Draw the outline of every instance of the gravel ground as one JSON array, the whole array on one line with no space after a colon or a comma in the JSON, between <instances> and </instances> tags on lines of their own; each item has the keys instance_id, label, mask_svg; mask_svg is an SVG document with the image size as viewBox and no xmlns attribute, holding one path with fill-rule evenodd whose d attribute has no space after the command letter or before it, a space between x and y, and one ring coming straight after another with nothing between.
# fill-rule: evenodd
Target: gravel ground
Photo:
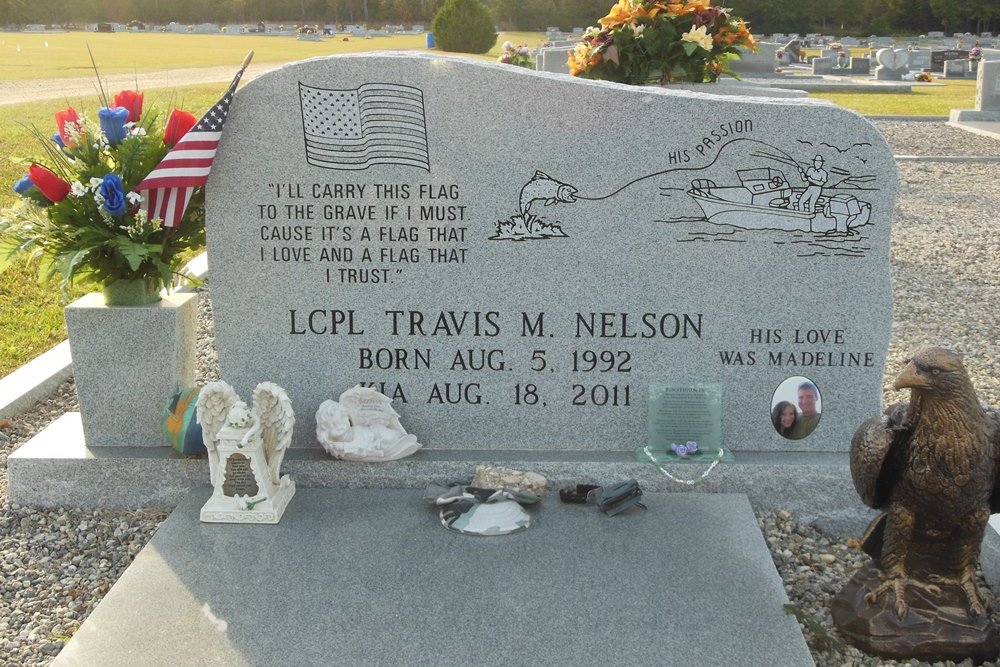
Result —
<instances>
[{"instance_id":1,"label":"gravel ground","mask_svg":"<svg viewBox=\"0 0 1000 667\"><path fill-rule=\"evenodd\" d=\"M971 133L948 125L944 122L880 121L873 121L886 137L895 155L936 156L1000 156L1000 140Z\"/></svg>"},{"instance_id":2,"label":"gravel ground","mask_svg":"<svg viewBox=\"0 0 1000 667\"><path fill-rule=\"evenodd\" d=\"M983 402L1000 406L1000 216L1000 163L907 163L900 163L900 188L891 254L895 312L885 388L887 402L906 399L888 385L910 350L925 343L945 344L962 352ZM6 500L6 476L0 478L0 666L46 665L79 626L169 513L167 509L136 511L39 510L12 506ZM793 605L803 614L799 621L819 667L850 665L923 665L915 661L897 662L868 657L841 642L833 631L828 609L830 599L866 559L853 540L830 537L810 526L798 524L788 512L759 513L758 520ZM940 123L879 121L895 154L950 155L1000 155L1000 142L965 133ZM77 409L71 380L46 400L6 423L0 421L0 466L6 467L6 456L64 411ZM216 378L217 364L211 340L211 311L206 292L202 292L198 382Z\"/></svg>"}]
</instances>

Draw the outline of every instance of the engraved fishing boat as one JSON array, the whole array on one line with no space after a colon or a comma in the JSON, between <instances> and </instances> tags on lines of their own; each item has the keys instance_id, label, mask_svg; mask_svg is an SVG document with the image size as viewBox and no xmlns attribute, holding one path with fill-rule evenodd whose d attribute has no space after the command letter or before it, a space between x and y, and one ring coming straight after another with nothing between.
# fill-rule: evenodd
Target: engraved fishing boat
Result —
<instances>
[{"instance_id":1,"label":"engraved fishing boat","mask_svg":"<svg viewBox=\"0 0 1000 667\"><path fill-rule=\"evenodd\" d=\"M802 187L792 187L780 170L769 168L757 168L737 171L741 184L737 186L719 186L709 179L695 179L687 193L699 204L707 220L714 224L729 225L747 229L765 229L822 233L831 232L845 232L868 223L871 215L871 205L848 193L824 194L818 198L814 211L799 210L799 201L806 189ZM830 193L832 189L824 188L824 193Z\"/></svg>"}]
</instances>

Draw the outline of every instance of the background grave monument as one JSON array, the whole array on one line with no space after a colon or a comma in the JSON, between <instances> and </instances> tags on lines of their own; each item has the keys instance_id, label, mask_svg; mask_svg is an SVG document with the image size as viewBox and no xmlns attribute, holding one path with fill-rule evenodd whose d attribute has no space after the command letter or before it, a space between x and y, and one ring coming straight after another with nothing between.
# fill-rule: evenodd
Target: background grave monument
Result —
<instances>
[{"instance_id":1,"label":"background grave monument","mask_svg":"<svg viewBox=\"0 0 1000 667\"><path fill-rule=\"evenodd\" d=\"M432 450L629 451L647 439L647 396L652 382L718 384L722 395L722 439L733 450L844 452L860 418L878 410L891 311L887 251L895 188L895 165L876 128L850 112L810 100L749 100L584 81L469 61L405 53L309 60L266 74L240 90L209 184L208 237L216 331L222 374L241 393L263 376L285 387L303 423L293 446L318 448L309 419L321 402L360 382L388 395L412 432ZM820 386L824 418L811 436L795 442L781 438L770 425L771 397L785 378L801 375ZM669 138L636 130L668 113L685 120ZM522 117L524 100L553 111ZM636 120L627 131L605 122L622 115ZM591 157L595 136L602 136L600 157ZM574 120L557 110L587 109Z\"/></svg>"},{"instance_id":2,"label":"background grave monument","mask_svg":"<svg viewBox=\"0 0 1000 667\"><path fill-rule=\"evenodd\" d=\"M902 80L903 76L909 72L909 53L903 49L882 48L876 54L876 60L878 64L875 71L877 80Z\"/></svg>"},{"instance_id":3,"label":"background grave monument","mask_svg":"<svg viewBox=\"0 0 1000 667\"><path fill-rule=\"evenodd\" d=\"M993 122L1000 121L1000 60L994 61L983 60L979 65L976 76L977 80L975 104L975 109L969 110L952 110L950 116L950 123L965 122Z\"/></svg>"}]
</instances>

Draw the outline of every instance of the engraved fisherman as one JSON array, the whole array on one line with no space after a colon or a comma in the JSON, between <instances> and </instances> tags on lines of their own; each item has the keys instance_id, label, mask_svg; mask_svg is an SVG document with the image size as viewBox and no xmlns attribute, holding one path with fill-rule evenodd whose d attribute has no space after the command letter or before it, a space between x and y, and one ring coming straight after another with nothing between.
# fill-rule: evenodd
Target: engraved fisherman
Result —
<instances>
[{"instance_id":1,"label":"engraved fisherman","mask_svg":"<svg viewBox=\"0 0 1000 667\"><path fill-rule=\"evenodd\" d=\"M829 174L823 167L824 161L822 155L816 155L813 160L813 166L804 171L800 165L799 170L802 179L809 184L798 200L797 210L811 212L816 210L816 205L822 193L822 189L829 179Z\"/></svg>"}]
</instances>

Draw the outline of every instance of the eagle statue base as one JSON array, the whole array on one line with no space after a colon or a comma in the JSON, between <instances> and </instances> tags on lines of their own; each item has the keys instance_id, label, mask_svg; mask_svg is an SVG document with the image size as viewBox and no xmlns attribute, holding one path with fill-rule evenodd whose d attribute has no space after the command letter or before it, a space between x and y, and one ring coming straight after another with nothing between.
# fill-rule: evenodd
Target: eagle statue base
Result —
<instances>
[{"instance_id":1,"label":"eagle statue base","mask_svg":"<svg viewBox=\"0 0 1000 667\"><path fill-rule=\"evenodd\" d=\"M852 438L850 457L851 478L863 503L880 512L861 538L861 548L873 559L857 572L830 604L835 628L850 643L868 653L886 657L929 661L993 660L1000 652L1000 632L990 616L990 598L981 591L977 579L981 544L991 513L1000 511L1000 413L981 404L959 354L942 347L923 347L914 352L893 382L894 389L910 389L910 402L895 404L861 424Z\"/></svg>"},{"instance_id":2,"label":"eagle statue base","mask_svg":"<svg viewBox=\"0 0 1000 667\"><path fill-rule=\"evenodd\" d=\"M880 569L875 561L870 561L858 571L832 600L831 613L837 631L848 643L869 654L898 659L916 659L927 662L962 661L971 657L976 664L993 659L1000 653L1000 633L988 614L973 616L969 613L964 593L957 585L937 584L939 592L912 587L905 595L909 608L903 619L897 615L890 596L883 596L874 603L865 599L878 588Z\"/></svg>"}]
</instances>

